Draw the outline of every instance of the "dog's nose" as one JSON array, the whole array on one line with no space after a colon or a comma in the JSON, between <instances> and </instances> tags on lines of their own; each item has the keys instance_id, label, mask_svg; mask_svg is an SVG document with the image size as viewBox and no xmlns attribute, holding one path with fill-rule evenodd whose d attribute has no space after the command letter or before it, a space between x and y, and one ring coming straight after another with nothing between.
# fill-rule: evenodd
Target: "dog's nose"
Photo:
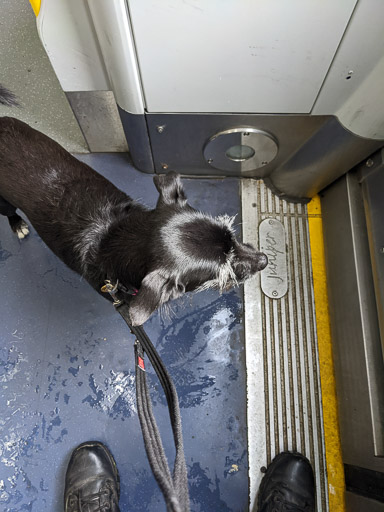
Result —
<instances>
[{"instance_id":1,"label":"dog's nose","mask_svg":"<svg viewBox=\"0 0 384 512\"><path fill-rule=\"evenodd\" d=\"M245 278L249 277L259 271L263 270L267 266L268 262L268 258L266 254L262 252L257 251L251 244L242 244L238 250L238 257L239 263L243 264L239 266L242 266L244 277Z\"/></svg>"},{"instance_id":2,"label":"dog's nose","mask_svg":"<svg viewBox=\"0 0 384 512\"><path fill-rule=\"evenodd\" d=\"M266 254L262 253L257 253L257 264L256 262L257 267L256 271L260 271L264 269L268 264L268 258Z\"/></svg>"}]
</instances>

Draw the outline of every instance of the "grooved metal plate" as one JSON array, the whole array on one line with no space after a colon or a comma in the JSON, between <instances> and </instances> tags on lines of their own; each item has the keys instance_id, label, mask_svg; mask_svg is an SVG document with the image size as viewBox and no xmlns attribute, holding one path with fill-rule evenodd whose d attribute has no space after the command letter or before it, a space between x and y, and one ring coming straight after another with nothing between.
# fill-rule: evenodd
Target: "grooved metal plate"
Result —
<instances>
[{"instance_id":1,"label":"grooved metal plate","mask_svg":"<svg viewBox=\"0 0 384 512\"><path fill-rule=\"evenodd\" d=\"M283 297L276 299L270 298L262 292L260 275L244 285L248 413L248 431L251 511L256 500L257 492L263 473L259 470L270 463L280 451L298 451L308 457L312 464L316 478L317 511L329 511L328 496L318 355L315 312L310 249L306 207L300 204L290 204L273 195L260 180L242 180L243 236L244 241L259 246L258 227L264 219L277 219L284 226L287 248L288 292Z\"/></svg>"}]
</instances>

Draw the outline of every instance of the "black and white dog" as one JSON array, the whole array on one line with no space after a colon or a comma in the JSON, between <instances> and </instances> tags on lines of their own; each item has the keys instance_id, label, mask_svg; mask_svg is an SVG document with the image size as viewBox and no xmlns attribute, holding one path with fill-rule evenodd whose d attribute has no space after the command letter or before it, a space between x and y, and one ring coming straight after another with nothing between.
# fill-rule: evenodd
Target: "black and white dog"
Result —
<instances>
[{"instance_id":1,"label":"black and white dog","mask_svg":"<svg viewBox=\"0 0 384 512\"><path fill-rule=\"evenodd\" d=\"M98 291L106 279L137 288L138 292L130 301L130 317L133 325L142 325L157 307L187 291L197 291L211 287L223 290L242 282L267 266L267 257L249 245L237 242L232 224L234 219L225 216L213 217L195 210L188 204L179 175L172 173L153 177L159 196L156 208L151 210L136 202L87 165L79 161L51 139L15 118L3 117L0 121L0 213L7 216L12 229L21 239L29 234L28 226L16 212L17 207L23 211L47 246L72 269L80 274ZM16 105L16 100L12 94L0 86L0 104Z\"/></svg>"}]
</instances>

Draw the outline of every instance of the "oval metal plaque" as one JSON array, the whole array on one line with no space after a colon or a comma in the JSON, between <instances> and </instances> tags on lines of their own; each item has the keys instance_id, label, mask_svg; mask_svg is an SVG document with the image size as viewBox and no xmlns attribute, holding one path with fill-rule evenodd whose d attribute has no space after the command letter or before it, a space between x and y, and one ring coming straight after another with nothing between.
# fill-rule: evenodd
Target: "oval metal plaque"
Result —
<instances>
[{"instance_id":1,"label":"oval metal plaque","mask_svg":"<svg viewBox=\"0 0 384 512\"><path fill-rule=\"evenodd\" d=\"M268 257L268 266L260 273L261 277L261 287L264 294L273 299L277 299L282 297L287 293L288 287L287 258L286 249L285 230L283 225L280 221L270 218L262 221L259 226L259 237L260 251L264 252Z\"/></svg>"}]
</instances>

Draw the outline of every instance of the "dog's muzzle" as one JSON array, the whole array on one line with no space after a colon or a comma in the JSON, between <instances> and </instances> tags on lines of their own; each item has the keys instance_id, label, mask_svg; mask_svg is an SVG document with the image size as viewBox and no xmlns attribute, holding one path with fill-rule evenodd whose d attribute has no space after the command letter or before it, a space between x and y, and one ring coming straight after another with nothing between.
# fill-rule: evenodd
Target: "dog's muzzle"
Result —
<instances>
[{"instance_id":1,"label":"dog's muzzle","mask_svg":"<svg viewBox=\"0 0 384 512\"><path fill-rule=\"evenodd\" d=\"M240 281L244 281L258 272L263 270L268 264L268 260L267 255L261 252L257 252L253 247L247 244L244 244L239 254L236 262L233 267L236 277Z\"/></svg>"}]
</instances>

